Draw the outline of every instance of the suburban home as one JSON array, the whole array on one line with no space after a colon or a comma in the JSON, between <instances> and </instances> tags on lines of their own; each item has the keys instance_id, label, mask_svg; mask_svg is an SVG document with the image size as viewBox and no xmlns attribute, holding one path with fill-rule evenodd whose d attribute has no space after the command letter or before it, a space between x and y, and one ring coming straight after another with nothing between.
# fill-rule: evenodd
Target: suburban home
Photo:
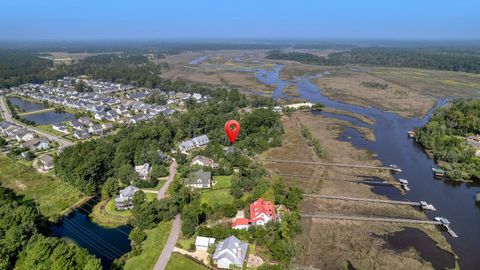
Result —
<instances>
[{"instance_id":1,"label":"suburban home","mask_svg":"<svg viewBox=\"0 0 480 270\"><path fill-rule=\"evenodd\" d=\"M215 244L215 238L211 238L207 237L197 236L195 242L196 251L197 250L208 250L209 247Z\"/></svg>"},{"instance_id":2,"label":"suburban home","mask_svg":"<svg viewBox=\"0 0 480 270\"><path fill-rule=\"evenodd\" d=\"M79 122L84 125L89 127L93 125L93 122L87 117L82 117L78 119Z\"/></svg>"},{"instance_id":3,"label":"suburban home","mask_svg":"<svg viewBox=\"0 0 480 270\"><path fill-rule=\"evenodd\" d=\"M48 171L54 168L54 166L53 157L49 155L46 154L41 156L38 159L42 165L42 167L44 171Z\"/></svg>"},{"instance_id":4,"label":"suburban home","mask_svg":"<svg viewBox=\"0 0 480 270\"><path fill-rule=\"evenodd\" d=\"M135 193L140 190L140 189L134 186L129 186L119 191L119 195L115 199L115 205L117 210L127 210L133 208L133 198Z\"/></svg>"},{"instance_id":5,"label":"suburban home","mask_svg":"<svg viewBox=\"0 0 480 270\"><path fill-rule=\"evenodd\" d=\"M15 137L15 139L19 142L23 142L28 141L34 139L35 133L32 132L26 129L22 129L18 131L17 130Z\"/></svg>"},{"instance_id":6,"label":"suburban home","mask_svg":"<svg viewBox=\"0 0 480 270\"><path fill-rule=\"evenodd\" d=\"M43 150L48 148L49 146L49 141L45 139L39 139L35 138L26 142L22 143L22 145L24 148L28 148L32 151L37 150Z\"/></svg>"},{"instance_id":7,"label":"suburban home","mask_svg":"<svg viewBox=\"0 0 480 270\"><path fill-rule=\"evenodd\" d=\"M102 129L107 131L108 130L113 130L114 128L113 124L111 123L102 123L101 125Z\"/></svg>"},{"instance_id":8,"label":"suburban home","mask_svg":"<svg viewBox=\"0 0 480 270\"><path fill-rule=\"evenodd\" d=\"M202 170L200 170L192 173L191 177L185 180L185 186L200 189L207 188L211 188L212 184L211 172L206 172Z\"/></svg>"},{"instance_id":9,"label":"suburban home","mask_svg":"<svg viewBox=\"0 0 480 270\"><path fill-rule=\"evenodd\" d=\"M278 218L277 217L274 204L270 201L265 201L261 198L259 198L259 199L251 204L250 205L250 223L253 225L259 225L263 226L267 223L272 220L274 221Z\"/></svg>"},{"instance_id":10,"label":"suburban home","mask_svg":"<svg viewBox=\"0 0 480 270\"><path fill-rule=\"evenodd\" d=\"M82 130L83 128L83 124L81 123L77 120L72 120L70 123L70 124L74 130Z\"/></svg>"},{"instance_id":11,"label":"suburban home","mask_svg":"<svg viewBox=\"0 0 480 270\"><path fill-rule=\"evenodd\" d=\"M260 198L254 202L250 204L250 219L244 218L236 218L231 226L234 229L248 229L249 226L254 225L258 226L262 226L266 225L269 221L273 221L277 220L277 216L275 210L275 205L270 201L266 201L262 199L264 198Z\"/></svg>"},{"instance_id":12,"label":"suburban home","mask_svg":"<svg viewBox=\"0 0 480 270\"><path fill-rule=\"evenodd\" d=\"M218 268L228 269L232 266L234 266L242 268L247 254L248 247L248 243L240 241L239 239L234 236L230 236L224 240L219 243L216 248L215 252L212 257L214 261Z\"/></svg>"},{"instance_id":13,"label":"suburban home","mask_svg":"<svg viewBox=\"0 0 480 270\"><path fill-rule=\"evenodd\" d=\"M83 130L75 130L73 136L78 139L81 140L87 139L90 138L90 134L87 131Z\"/></svg>"},{"instance_id":14,"label":"suburban home","mask_svg":"<svg viewBox=\"0 0 480 270\"><path fill-rule=\"evenodd\" d=\"M88 128L88 132L92 134L98 135L102 135L103 131L102 126L99 124L95 124L93 125Z\"/></svg>"},{"instance_id":15,"label":"suburban home","mask_svg":"<svg viewBox=\"0 0 480 270\"><path fill-rule=\"evenodd\" d=\"M67 128L64 124L60 123L57 123L52 125L52 129L59 132L67 134L69 133Z\"/></svg>"},{"instance_id":16,"label":"suburban home","mask_svg":"<svg viewBox=\"0 0 480 270\"><path fill-rule=\"evenodd\" d=\"M149 174L152 168L151 168L150 164L146 163L142 164L144 165L135 166L135 170L137 174L138 174L140 178L144 180L148 179Z\"/></svg>"},{"instance_id":17,"label":"suburban home","mask_svg":"<svg viewBox=\"0 0 480 270\"><path fill-rule=\"evenodd\" d=\"M181 152L185 152L191 150L195 148L199 148L207 145L209 141L208 137L205 135L201 135L190 140L184 141L180 143L179 147Z\"/></svg>"},{"instance_id":18,"label":"suburban home","mask_svg":"<svg viewBox=\"0 0 480 270\"><path fill-rule=\"evenodd\" d=\"M214 160L210 158L204 156L196 155L192 160L191 164L193 165L197 165L205 167L210 167L215 169L218 168L218 164L214 162Z\"/></svg>"}]
</instances>

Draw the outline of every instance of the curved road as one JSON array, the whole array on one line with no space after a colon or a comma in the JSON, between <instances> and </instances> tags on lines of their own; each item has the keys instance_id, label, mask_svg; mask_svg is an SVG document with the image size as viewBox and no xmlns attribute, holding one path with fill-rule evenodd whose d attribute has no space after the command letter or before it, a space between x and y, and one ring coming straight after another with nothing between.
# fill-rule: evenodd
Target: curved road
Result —
<instances>
[{"instance_id":1,"label":"curved road","mask_svg":"<svg viewBox=\"0 0 480 270\"><path fill-rule=\"evenodd\" d=\"M167 265L176 243L180 233L181 225L181 221L180 214L177 214L173 221L171 230L169 236L165 245L153 269L156 270L161 270L165 269ZM174 179L176 174L177 164L174 158L169 170L169 176L166 182L162 187L157 194L157 199L160 200L166 197L166 192L169 186Z\"/></svg>"},{"instance_id":2,"label":"curved road","mask_svg":"<svg viewBox=\"0 0 480 270\"><path fill-rule=\"evenodd\" d=\"M12 115L9 109L3 96L0 96L0 111L5 121L13 122L29 130L47 138L52 141L54 141L58 142L61 146L62 147L66 147L70 146L74 144L72 142L57 136L47 133L26 125L13 119Z\"/></svg>"}]
</instances>

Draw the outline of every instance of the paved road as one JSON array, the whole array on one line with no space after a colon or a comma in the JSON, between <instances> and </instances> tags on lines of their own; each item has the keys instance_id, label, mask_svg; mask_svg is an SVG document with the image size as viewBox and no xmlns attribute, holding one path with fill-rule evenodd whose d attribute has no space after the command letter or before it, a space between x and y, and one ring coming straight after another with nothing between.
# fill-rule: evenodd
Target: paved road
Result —
<instances>
[{"instance_id":1,"label":"paved road","mask_svg":"<svg viewBox=\"0 0 480 270\"><path fill-rule=\"evenodd\" d=\"M163 199L166 195L166 191L167 191L169 186L174 179L175 175L176 175L177 163L175 159L173 159L173 161L170 166L169 169L169 175L166 182L158 192L157 195L157 199L159 200Z\"/></svg>"},{"instance_id":2,"label":"paved road","mask_svg":"<svg viewBox=\"0 0 480 270\"><path fill-rule=\"evenodd\" d=\"M161 270L165 269L168 262L174 249L181 230L181 221L180 214L175 216L173 221L171 230L167 241L154 267L154 270ZM177 164L174 159L170 166L169 171L169 175L166 182L158 192L157 197L158 200L165 198L167 189L173 180L176 174Z\"/></svg>"},{"instance_id":3,"label":"paved road","mask_svg":"<svg viewBox=\"0 0 480 270\"><path fill-rule=\"evenodd\" d=\"M167 267L166 266L175 247L175 245L179 236L181 227L181 221L179 213L174 219L172 224L172 228L166 244L165 245L162 252L157 261L153 269L156 270L163 270Z\"/></svg>"},{"instance_id":4,"label":"paved road","mask_svg":"<svg viewBox=\"0 0 480 270\"><path fill-rule=\"evenodd\" d=\"M13 119L13 118L9 109L3 96L0 96L0 109L2 116L5 120L10 122L14 122L19 125L25 127L25 128L38 134L49 139L49 140L58 142L61 146L62 147L67 147L73 145L74 143L60 137L47 133L26 125Z\"/></svg>"}]
</instances>

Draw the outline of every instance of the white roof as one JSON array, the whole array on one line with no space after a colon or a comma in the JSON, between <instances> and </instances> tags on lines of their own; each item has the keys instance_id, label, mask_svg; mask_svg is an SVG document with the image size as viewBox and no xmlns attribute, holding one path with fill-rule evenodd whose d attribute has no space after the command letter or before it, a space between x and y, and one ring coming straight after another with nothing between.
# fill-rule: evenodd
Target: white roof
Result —
<instances>
[{"instance_id":1,"label":"white roof","mask_svg":"<svg viewBox=\"0 0 480 270\"><path fill-rule=\"evenodd\" d=\"M197 236L196 238L195 245L198 246L205 246L207 247L214 244L215 242L215 238L211 238L207 237Z\"/></svg>"}]
</instances>

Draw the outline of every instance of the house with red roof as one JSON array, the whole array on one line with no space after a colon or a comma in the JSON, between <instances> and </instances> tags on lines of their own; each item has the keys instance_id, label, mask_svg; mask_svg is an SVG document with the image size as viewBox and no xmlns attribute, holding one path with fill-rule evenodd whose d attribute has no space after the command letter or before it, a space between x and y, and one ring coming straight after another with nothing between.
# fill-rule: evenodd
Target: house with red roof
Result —
<instances>
[{"instance_id":1,"label":"house with red roof","mask_svg":"<svg viewBox=\"0 0 480 270\"><path fill-rule=\"evenodd\" d=\"M231 227L235 229L247 229L251 225L263 226L270 221L276 221L277 217L274 204L270 201L266 201L260 198L251 204L250 205L250 219L244 218L238 218L233 222Z\"/></svg>"}]
</instances>

